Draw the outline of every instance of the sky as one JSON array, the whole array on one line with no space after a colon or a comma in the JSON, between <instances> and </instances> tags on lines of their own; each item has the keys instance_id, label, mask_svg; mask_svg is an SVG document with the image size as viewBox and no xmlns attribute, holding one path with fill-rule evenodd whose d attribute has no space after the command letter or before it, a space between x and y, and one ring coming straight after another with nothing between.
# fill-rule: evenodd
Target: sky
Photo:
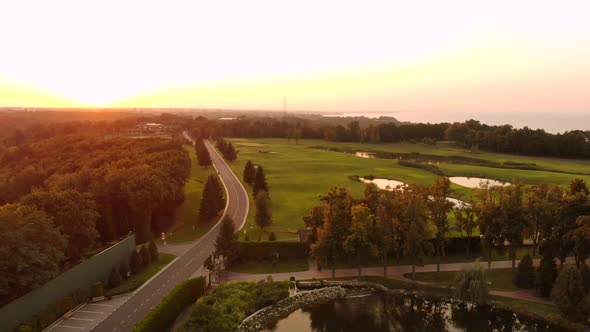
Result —
<instances>
[{"instance_id":1,"label":"sky","mask_svg":"<svg viewBox=\"0 0 590 332\"><path fill-rule=\"evenodd\" d=\"M58 0L20 1L0 0L0 106L65 107L178 107L256 109L282 109L285 95L288 110L346 111L401 111L590 112L590 0L545 1L541 0L496 1L331 1L308 0L286 1L166 1Z\"/></svg>"}]
</instances>

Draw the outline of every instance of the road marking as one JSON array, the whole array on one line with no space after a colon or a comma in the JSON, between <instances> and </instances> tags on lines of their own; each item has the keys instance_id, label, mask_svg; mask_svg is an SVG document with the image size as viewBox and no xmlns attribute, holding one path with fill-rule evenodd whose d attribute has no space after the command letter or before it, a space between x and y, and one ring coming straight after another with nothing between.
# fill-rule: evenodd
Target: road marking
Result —
<instances>
[{"instance_id":1,"label":"road marking","mask_svg":"<svg viewBox=\"0 0 590 332\"><path fill-rule=\"evenodd\" d=\"M80 318L71 317L66 320L69 320L85 321L95 321L95 319L92 319Z\"/></svg>"},{"instance_id":2,"label":"road marking","mask_svg":"<svg viewBox=\"0 0 590 332\"><path fill-rule=\"evenodd\" d=\"M138 310L139 309L135 309L134 312L137 312Z\"/></svg>"},{"instance_id":3,"label":"road marking","mask_svg":"<svg viewBox=\"0 0 590 332\"><path fill-rule=\"evenodd\" d=\"M194 258L194 257L190 259L189 262L186 263L185 266L186 267L193 262Z\"/></svg>"},{"instance_id":4,"label":"road marking","mask_svg":"<svg viewBox=\"0 0 590 332\"><path fill-rule=\"evenodd\" d=\"M130 318L131 316L131 314L129 314L127 318Z\"/></svg>"},{"instance_id":5,"label":"road marking","mask_svg":"<svg viewBox=\"0 0 590 332\"><path fill-rule=\"evenodd\" d=\"M111 307L112 307L112 305L106 304L102 304L90 303L86 305L102 306Z\"/></svg>"},{"instance_id":6,"label":"road marking","mask_svg":"<svg viewBox=\"0 0 590 332\"><path fill-rule=\"evenodd\" d=\"M126 320L121 321L120 325L122 325L126 322L125 321Z\"/></svg>"},{"instance_id":7,"label":"road marking","mask_svg":"<svg viewBox=\"0 0 590 332\"><path fill-rule=\"evenodd\" d=\"M96 311L84 310L78 310L77 312L87 313L100 314L104 314L105 312Z\"/></svg>"},{"instance_id":8,"label":"road marking","mask_svg":"<svg viewBox=\"0 0 590 332\"><path fill-rule=\"evenodd\" d=\"M56 326L62 327L65 328L79 329L83 330L87 328L83 327L81 327L73 326L65 325L57 324Z\"/></svg>"}]
</instances>

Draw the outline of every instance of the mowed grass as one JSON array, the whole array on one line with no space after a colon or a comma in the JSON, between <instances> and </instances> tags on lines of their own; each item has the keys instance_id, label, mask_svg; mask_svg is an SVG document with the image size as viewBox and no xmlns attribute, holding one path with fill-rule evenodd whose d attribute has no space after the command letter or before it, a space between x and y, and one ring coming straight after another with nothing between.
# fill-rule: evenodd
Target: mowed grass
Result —
<instances>
[{"instance_id":1,"label":"mowed grass","mask_svg":"<svg viewBox=\"0 0 590 332\"><path fill-rule=\"evenodd\" d=\"M379 178L393 179L407 183L415 182L429 187L437 176L427 171L398 165L397 160L385 159L364 159L351 154L312 148L319 146L366 151L413 152L428 153L442 155L460 155L503 162L508 161L533 163L565 171L590 172L590 162L574 160L505 155L484 152L472 153L468 150L455 148L445 143L434 146L404 143L386 144L339 143L320 140L300 140L299 144L282 139L229 139L239 151L238 159L229 165L241 180L245 162L249 160L264 167L265 172L270 191L273 216L273 223L269 230L274 231L279 240L297 240L296 230L304 228L303 218L313 206L320 204L319 196L326 193L332 186L342 186L348 188L354 197L363 197L364 184L349 179L353 175L361 176L372 175ZM491 178L510 181L518 179L530 184L541 183L551 183L566 185L574 178L581 178L590 183L590 176L585 176L554 172L521 170L441 163L437 165L449 176L471 176L478 175ZM254 223L254 203L250 194L250 210L246 230L251 240L258 239L258 230ZM470 200L472 189L453 184L454 196ZM455 218L450 214L449 218L451 225ZM251 186L245 185L247 190L251 195ZM261 238L266 239L269 233L265 233ZM453 232L449 235L455 236L459 233ZM245 232L240 232L242 239Z\"/></svg>"},{"instance_id":2,"label":"mowed grass","mask_svg":"<svg viewBox=\"0 0 590 332\"><path fill-rule=\"evenodd\" d=\"M176 222L166 234L166 243L176 243L189 242L199 238L204 234L215 224L216 220L210 222L206 224L202 224L198 222L198 213L203 189L209 175L216 174L212 166L206 167L202 167L198 165L194 148L187 144L182 147L189 153L191 161L191 171L189 179L185 185L184 189L185 199L182 205L177 208L176 213ZM158 244L162 244L162 240L158 240Z\"/></svg>"},{"instance_id":3,"label":"mowed grass","mask_svg":"<svg viewBox=\"0 0 590 332\"><path fill-rule=\"evenodd\" d=\"M368 143L332 142L316 140L314 145L333 147L345 150L352 150L370 152L375 152L379 151L399 153L417 152L423 154L429 154L449 157L454 156L482 159L502 164L505 162L515 162L519 163L532 164L550 171L583 174L590 174L590 160L527 156L489 152L481 150L473 152L469 149L462 148L457 146L451 142L438 142L435 146L418 143L384 143L380 144ZM309 140L310 143L315 140Z\"/></svg>"}]
</instances>

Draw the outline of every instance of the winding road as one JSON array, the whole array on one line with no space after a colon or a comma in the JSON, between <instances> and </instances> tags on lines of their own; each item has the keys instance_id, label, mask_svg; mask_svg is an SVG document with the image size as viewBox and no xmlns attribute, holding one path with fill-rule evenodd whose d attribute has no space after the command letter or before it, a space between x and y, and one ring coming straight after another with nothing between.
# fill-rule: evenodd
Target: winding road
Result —
<instances>
[{"instance_id":1,"label":"winding road","mask_svg":"<svg viewBox=\"0 0 590 332\"><path fill-rule=\"evenodd\" d=\"M200 269L206 259L214 249L214 242L218 233L219 221L211 230L198 240L194 242L188 251L168 265L163 271L139 289L122 305L96 326L92 331L104 332L119 331L131 331L135 325L141 321L176 285L188 279ZM249 207L248 194L238 179L220 155L207 139L205 144L210 154L214 166L218 173L226 191L227 201L223 216L228 215L233 219L237 229L241 229L245 223ZM183 132L184 137L194 143L187 133Z\"/></svg>"}]
</instances>

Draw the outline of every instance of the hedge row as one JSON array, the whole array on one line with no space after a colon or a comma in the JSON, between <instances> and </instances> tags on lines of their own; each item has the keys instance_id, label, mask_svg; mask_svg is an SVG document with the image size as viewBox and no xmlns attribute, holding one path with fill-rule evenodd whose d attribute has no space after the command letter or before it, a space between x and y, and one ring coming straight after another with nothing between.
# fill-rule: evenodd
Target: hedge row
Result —
<instances>
[{"instance_id":1,"label":"hedge row","mask_svg":"<svg viewBox=\"0 0 590 332\"><path fill-rule=\"evenodd\" d=\"M261 242L249 241L247 242L238 242L239 245L240 259L245 260L253 260L270 259L276 256L277 252L280 259L287 259L308 258L308 253L307 244L303 242L296 242L264 241Z\"/></svg>"},{"instance_id":2,"label":"hedge row","mask_svg":"<svg viewBox=\"0 0 590 332\"><path fill-rule=\"evenodd\" d=\"M204 277L195 278L187 280L177 286L134 328L133 332L154 332L167 331L171 326L182 311L195 302L198 298L204 294L206 287L206 282Z\"/></svg>"}]
</instances>

